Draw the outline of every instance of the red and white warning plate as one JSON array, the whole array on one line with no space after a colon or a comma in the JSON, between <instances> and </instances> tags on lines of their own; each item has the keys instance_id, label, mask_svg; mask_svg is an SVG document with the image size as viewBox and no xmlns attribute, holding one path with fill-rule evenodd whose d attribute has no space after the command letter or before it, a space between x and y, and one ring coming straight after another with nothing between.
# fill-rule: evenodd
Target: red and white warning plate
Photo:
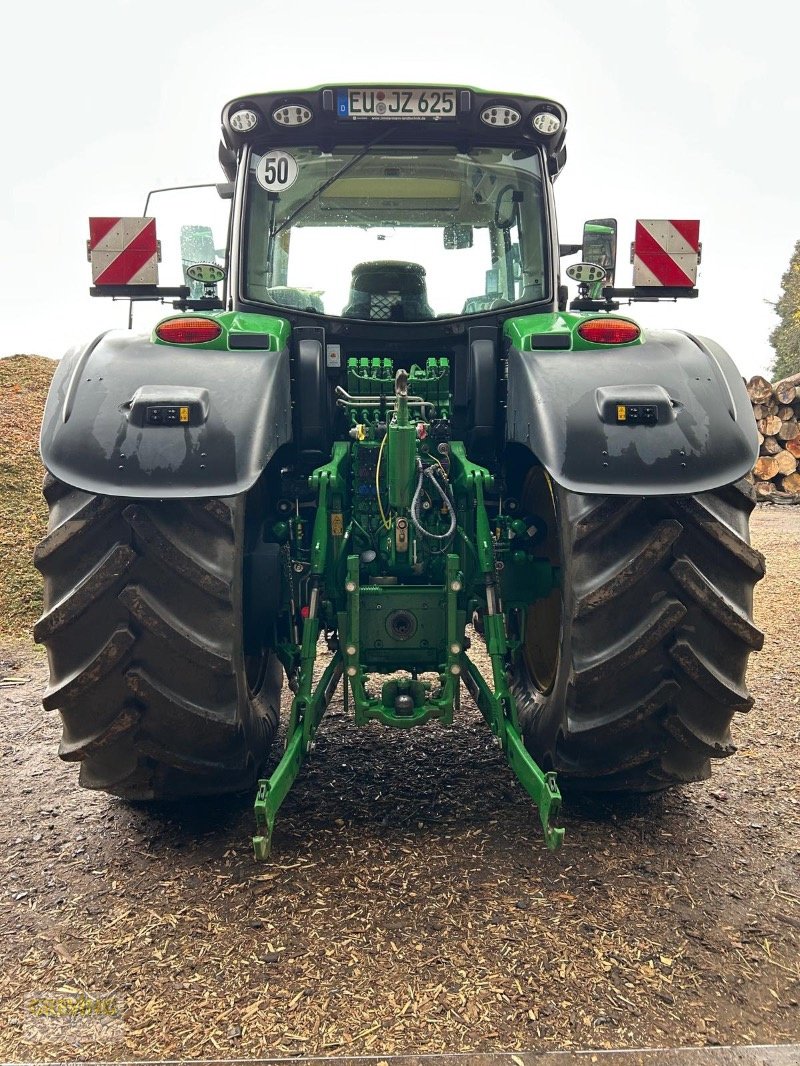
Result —
<instances>
[{"instance_id":1,"label":"red and white warning plate","mask_svg":"<svg viewBox=\"0 0 800 1066\"><path fill-rule=\"evenodd\" d=\"M159 253L155 219L144 217L94 217L89 219L90 231L88 249L93 281L96 286L145 285L157 285Z\"/></svg>"},{"instance_id":2,"label":"red and white warning plate","mask_svg":"<svg viewBox=\"0 0 800 1066\"><path fill-rule=\"evenodd\" d=\"M700 259L699 220L641 219L636 221L633 255L633 286L693 288L696 284L698 263Z\"/></svg>"}]
</instances>

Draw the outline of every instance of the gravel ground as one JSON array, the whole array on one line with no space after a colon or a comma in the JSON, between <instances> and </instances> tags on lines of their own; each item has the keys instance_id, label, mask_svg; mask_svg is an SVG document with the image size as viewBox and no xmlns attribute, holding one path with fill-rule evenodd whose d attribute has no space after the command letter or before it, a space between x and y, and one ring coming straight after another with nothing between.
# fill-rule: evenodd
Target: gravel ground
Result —
<instances>
[{"instance_id":1,"label":"gravel ground","mask_svg":"<svg viewBox=\"0 0 800 1066\"><path fill-rule=\"evenodd\" d=\"M800 677L796 636L800 589L800 509L759 509L753 519L754 542L766 555L771 573L757 589L757 620L767 632L765 650L752 660L753 711L734 722L739 754L717 767L712 781L636 802L573 802L565 808L566 845L555 857L543 849L534 813L470 702L452 730L432 726L416 732L350 728L339 703L324 720L315 756L280 813L271 865L256 867L250 856L251 799L147 809L77 789L75 768L55 759L59 720L38 707L46 676L43 660L31 647L7 646L2 657L2 876L0 880L0 1059L215 1057L614 1047L788 1042L800 1039ZM116 1016L100 1038L90 1042L88 1024L33 1026L30 997L78 1000L83 994L112 1002Z\"/></svg>"}]
</instances>

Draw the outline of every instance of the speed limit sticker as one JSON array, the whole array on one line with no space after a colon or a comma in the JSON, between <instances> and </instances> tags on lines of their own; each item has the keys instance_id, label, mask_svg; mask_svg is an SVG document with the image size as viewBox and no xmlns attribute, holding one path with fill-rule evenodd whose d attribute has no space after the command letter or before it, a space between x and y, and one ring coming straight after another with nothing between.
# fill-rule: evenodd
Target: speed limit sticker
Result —
<instances>
[{"instance_id":1,"label":"speed limit sticker","mask_svg":"<svg viewBox=\"0 0 800 1066\"><path fill-rule=\"evenodd\" d=\"M292 186L297 179L298 171L298 166L294 157L285 151L275 150L264 154L259 161L256 168L256 180L261 187L270 192L280 192Z\"/></svg>"}]
</instances>

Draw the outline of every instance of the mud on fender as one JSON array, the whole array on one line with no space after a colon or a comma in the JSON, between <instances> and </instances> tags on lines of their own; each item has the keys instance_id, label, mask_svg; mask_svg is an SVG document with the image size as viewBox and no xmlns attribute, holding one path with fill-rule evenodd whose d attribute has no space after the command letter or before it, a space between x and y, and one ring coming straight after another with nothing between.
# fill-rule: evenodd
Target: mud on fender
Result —
<instances>
[{"instance_id":1,"label":"mud on fender","mask_svg":"<svg viewBox=\"0 0 800 1066\"><path fill-rule=\"evenodd\" d=\"M668 495L704 492L735 481L750 470L758 453L757 432L743 380L731 358L716 342L681 332L648 330L644 344L587 351L521 351L513 347L508 351L508 401L506 441L528 446L558 483L573 492L630 495Z\"/></svg>"}]
</instances>

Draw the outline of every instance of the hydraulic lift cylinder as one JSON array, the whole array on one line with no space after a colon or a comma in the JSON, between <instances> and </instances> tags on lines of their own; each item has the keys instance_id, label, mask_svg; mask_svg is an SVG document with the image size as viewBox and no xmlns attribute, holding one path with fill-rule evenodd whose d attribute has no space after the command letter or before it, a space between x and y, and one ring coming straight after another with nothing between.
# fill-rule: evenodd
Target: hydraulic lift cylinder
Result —
<instances>
[{"instance_id":1,"label":"hydraulic lift cylinder","mask_svg":"<svg viewBox=\"0 0 800 1066\"><path fill-rule=\"evenodd\" d=\"M397 374L395 382L395 390L397 397L395 415L387 430L388 435L387 446L388 455L387 460L388 493L390 508L402 512L410 509L416 481L416 426L410 421L408 411L407 388L408 374L401 369Z\"/></svg>"}]
</instances>

